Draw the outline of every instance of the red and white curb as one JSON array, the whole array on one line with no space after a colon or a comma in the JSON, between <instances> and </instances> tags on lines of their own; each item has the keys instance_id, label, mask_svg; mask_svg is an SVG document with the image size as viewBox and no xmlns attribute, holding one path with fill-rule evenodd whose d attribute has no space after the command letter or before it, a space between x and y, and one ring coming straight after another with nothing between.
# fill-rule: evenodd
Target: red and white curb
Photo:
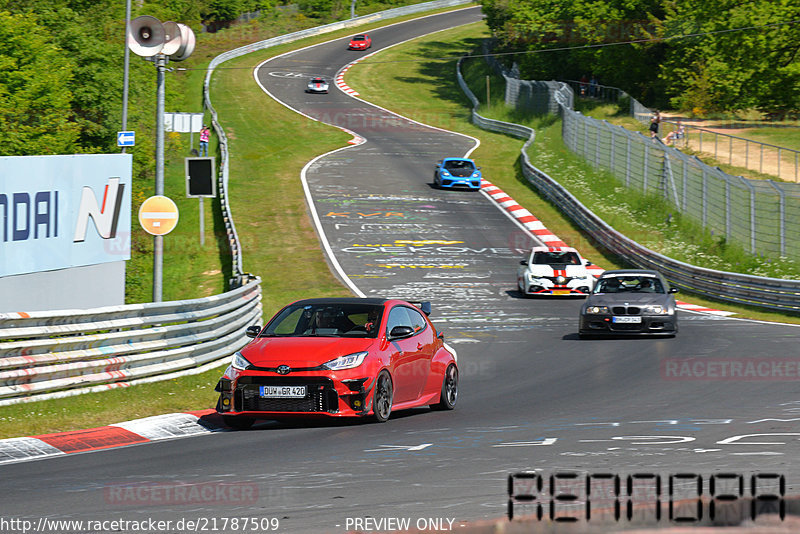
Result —
<instances>
[{"instance_id":1,"label":"red and white curb","mask_svg":"<svg viewBox=\"0 0 800 534\"><path fill-rule=\"evenodd\" d=\"M214 410L203 410L194 412L165 414L101 427L29 437L12 438L0 440L0 464L12 463L127 446L156 441L186 437L228 430Z\"/></svg>"},{"instance_id":2,"label":"red and white curb","mask_svg":"<svg viewBox=\"0 0 800 534\"><path fill-rule=\"evenodd\" d=\"M379 51L375 51L365 55L346 65L339 70L334 79L335 85L343 92L351 96L359 96L359 93L348 86L344 80L344 75L351 67L377 53Z\"/></svg>"},{"instance_id":3,"label":"red and white curb","mask_svg":"<svg viewBox=\"0 0 800 534\"><path fill-rule=\"evenodd\" d=\"M359 96L359 93L348 86L344 81L344 73L355 63L351 63L343 68L336 76L334 81L336 86L341 90L347 94L353 96Z\"/></svg>"},{"instance_id":4,"label":"red and white curb","mask_svg":"<svg viewBox=\"0 0 800 534\"><path fill-rule=\"evenodd\" d=\"M481 185L481 190L525 228L542 241L545 245L553 247L564 247L569 246L545 227L543 223L527 210L521 206L511 197L498 187L483 178ZM735 312L724 311L709 308L680 301L675 301L678 307L685 310L721 316L735 315ZM596 277L605 271L597 265L592 265L586 268Z\"/></svg>"}]
</instances>

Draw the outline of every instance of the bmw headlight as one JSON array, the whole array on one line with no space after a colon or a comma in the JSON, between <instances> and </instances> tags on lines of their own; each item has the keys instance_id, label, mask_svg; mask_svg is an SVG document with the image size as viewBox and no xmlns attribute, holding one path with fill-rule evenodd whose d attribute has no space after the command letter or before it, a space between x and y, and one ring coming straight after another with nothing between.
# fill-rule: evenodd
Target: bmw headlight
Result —
<instances>
[{"instance_id":1,"label":"bmw headlight","mask_svg":"<svg viewBox=\"0 0 800 534\"><path fill-rule=\"evenodd\" d=\"M338 357L323 364L323 366L330 370L341 370L353 368L360 366L363 362L368 353L367 351L360 352Z\"/></svg>"},{"instance_id":2,"label":"bmw headlight","mask_svg":"<svg viewBox=\"0 0 800 534\"><path fill-rule=\"evenodd\" d=\"M655 314L664 314L669 313L667 309L660 305L651 305L645 307L645 311L648 313Z\"/></svg>"},{"instance_id":3,"label":"bmw headlight","mask_svg":"<svg viewBox=\"0 0 800 534\"><path fill-rule=\"evenodd\" d=\"M610 309L606 306L590 306L586 308L586 313L589 314L608 314Z\"/></svg>"},{"instance_id":4,"label":"bmw headlight","mask_svg":"<svg viewBox=\"0 0 800 534\"><path fill-rule=\"evenodd\" d=\"M243 357L241 353L237 351L234 353L231 364L232 367L239 370L245 370L251 367L252 365L247 359Z\"/></svg>"}]
</instances>

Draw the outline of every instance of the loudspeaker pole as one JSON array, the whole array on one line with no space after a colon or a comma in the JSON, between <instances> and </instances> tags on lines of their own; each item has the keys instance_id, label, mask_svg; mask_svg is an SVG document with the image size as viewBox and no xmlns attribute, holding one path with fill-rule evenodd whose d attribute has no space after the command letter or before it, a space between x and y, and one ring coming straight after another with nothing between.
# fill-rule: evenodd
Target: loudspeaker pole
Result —
<instances>
[{"instance_id":1,"label":"loudspeaker pole","mask_svg":"<svg viewBox=\"0 0 800 534\"><path fill-rule=\"evenodd\" d=\"M126 24L125 28L126 40L126 44L124 52L124 63L123 86L122 119L122 131L127 131L127 115L129 84L129 59L130 51L127 45L127 36L130 32L131 0L126 0ZM122 146L121 153L126 153L126 148Z\"/></svg>"},{"instance_id":2,"label":"loudspeaker pole","mask_svg":"<svg viewBox=\"0 0 800 534\"><path fill-rule=\"evenodd\" d=\"M162 24L158 19L147 15L138 17L129 23L126 36L128 48L136 54L154 61L157 71L156 148L155 196L164 196L164 119L165 97L165 73L168 56L177 61L181 61L189 57L194 50L195 42L195 35L188 26L170 21ZM146 231L154 234L153 279L153 302L162 302L163 245L163 234L170 231L154 232L144 227Z\"/></svg>"},{"instance_id":3,"label":"loudspeaker pole","mask_svg":"<svg viewBox=\"0 0 800 534\"><path fill-rule=\"evenodd\" d=\"M155 56L157 71L157 95L156 128L156 162L155 195L164 196L164 124L166 56L160 53ZM153 302L162 302L163 274L163 236L155 235L154 241L153 286Z\"/></svg>"}]
</instances>

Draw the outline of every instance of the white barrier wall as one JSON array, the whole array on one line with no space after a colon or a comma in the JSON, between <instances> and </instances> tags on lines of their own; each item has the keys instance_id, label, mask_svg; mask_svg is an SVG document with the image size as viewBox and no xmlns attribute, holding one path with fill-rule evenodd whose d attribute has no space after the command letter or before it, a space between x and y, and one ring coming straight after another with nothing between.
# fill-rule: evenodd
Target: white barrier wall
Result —
<instances>
[{"instance_id":1,"label":"white barrier wall","mask_svg":"<svg viewBox=\"0 0 800 534\"><path fill-rule=\"evenodd\" d=\"M0 311L58 309L79 306L92 307L124 304L125 262L130 256L132 155L128 154L81 154L75 155L0 157Z\"/></svg>"}]
</instances>

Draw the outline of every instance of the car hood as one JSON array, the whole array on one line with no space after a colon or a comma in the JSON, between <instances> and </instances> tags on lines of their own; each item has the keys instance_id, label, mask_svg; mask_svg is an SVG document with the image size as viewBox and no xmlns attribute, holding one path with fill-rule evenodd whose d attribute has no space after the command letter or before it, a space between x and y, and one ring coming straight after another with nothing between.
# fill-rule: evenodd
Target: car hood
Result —
<instances>
[{"instance_id":1,"label":"car hood","mask_svg":"<svg viewBox=\"0 0 800 534\"><path fill-rule=\"evenodd\" d=\"M584 306L608 306L631 305L639 306L652 305L665 305L672 300L672 296L667 294L647 293L636 293L624 292L622 293L599 293L590 295L586 300Z\"/></svg>"},{"instance_id":2,"label":"car hood","mask_svg":"<svg viewBox=\"0 0 800 534\"><path fill-rule=\"evenodd\" d=\"M326 337L267 337L256 339L241 350L242 355L252 364L258 367L275 367L279 365L287 365L295 367L314 367L329 361L340 356L367 350L377 343L378 339L358 338Z\"/></svg>"}]
</instances>

